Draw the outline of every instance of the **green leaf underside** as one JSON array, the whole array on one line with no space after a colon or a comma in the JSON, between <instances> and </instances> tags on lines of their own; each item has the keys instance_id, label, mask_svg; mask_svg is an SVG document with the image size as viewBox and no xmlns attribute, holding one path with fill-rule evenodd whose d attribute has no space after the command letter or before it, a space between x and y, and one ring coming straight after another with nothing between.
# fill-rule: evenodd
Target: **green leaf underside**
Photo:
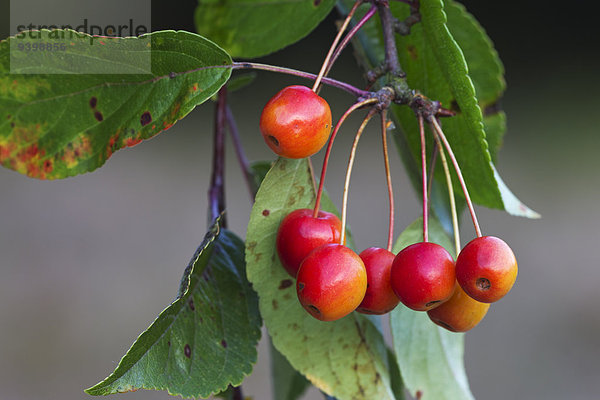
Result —
<instances>
[{"instance_id":1,"label":"green leaf underside","mask_svg":"<svg viewBox=\"0 0 600 400\"><path fill-rule=\"evenodd\" d=\"M411 310L401 304L391 312L390 321L396 357L404 383L411 394L417 398L417 392L421 392L421 400L474 400L470 391L463 363L464 334L452 333L434 324L425 312L419 312ZM422 241L422 221L420 217L402 233L395 244L393 252L396 253L410 244ZM434 219L430 219L429 230L430 241L440 244L454 255L454 245L450 239L445 233L440 223Z\"/></svg>"},{"instance_id":2,"label":"green leaf underside","mask_svg":"<svg viewBox=\"0 0 600 400\"><path fill-rule=\"evenodd\" d=\"M197 32L209 38L227 50L232 57L253 58L263 56L281 49L303 38L315 28L329 13L335 4L335 0L200 0L194 16Z\"/></svg>"},{"instance_id":3,"label":"green leaf underside","mask_svg":"<svg viewBox=\"0 0 600 400\"><path fill-rule=\"evenodd\" d=\"M395 396L396 400L406 400L405 392L405 388L394 352L388 348L387 351L388 365L390 376L392 390Z\"/></svg>"},{"instance_id":4,"label":"green leaf underside","mask_svg":"<svg viewBox=\"0 0 600 400\"><path fill-rule=\"evenodd\" d=\"M212 394L226 390L229 384L236 386L250 373L257 358L256 347L261 335L261 323L256 295L245 278L243 242L231 232L221 229L217 222L211 229L186 269L177 299L161 313L148 329L140 335L111 375L85 392L92 395L105 395L142 389L167 390L170 394L188 398L205 398Z\"/></svg>"},{"instance_id":5,"label":"green leaf underside","mask_svg":"<svg viewBox=\"0 0 600 400\"><path fill-rule=\"evenodd\" d=\"M285 356L293 367L307 377L316 387L340 400L359 399L393 399L386 363L386 351L382 336L369 319L357 313L353 313L337 321L325 322L316 320L304 310L297 299L294 280L283 269L276 254L275 245L276 232L282 218L294 209L311 207L314 203L315 194L307 160L291 160L280 158L267 175L257 195L248 227L246 246L246 257L248 278L259 295L260 310L275 347ZM323 209L332 212L330 202L324 202Z\"/></svg>"},{"instance_id":6,"label":"green leaf underside","mask_svg":"<svg viewBox=\"0 0 600 400\"><path fill-rule=\"evenodd\" d=\"M310 382L290 365L286 358L273 346L272 342L269 337L269 345L271 365L273 392L276 400L296 400L301 397L306 390L310 386ZM256 188L259 188L266 175L274 163L273 161L257 161L250 164L250 167Z\"/></svg>"},{"instance_id":7,"label":"green leaf underside","mask_svg":"<svg viewBox=\"0 0 600 400\"><path fill-rule=\"evenodd\" d=\"M31 177L43 179L59 179L91 171L99 167L118 149L134 145L167 129L197 106L210 98L230 78L231 68L232 61L228 54L215 44L198 35L181 31L162 31L149 34L148 48L142 52L150 52L151 70L133 74L27 74L25 69L10 71L10 42L19 40L12 37L0 43L0 164ZM136 53L119 50L132 46L130 41L143 40L138 38L105 38L91 46L86 44L90 36L70 36L68 30L50 31L42 30L42 39L19 39L32 41L49 40L66 44L67 51L57 57L72 68L91 59L95 62L109 64L116 58L123 63L131 62L132 69L136 64ZM49 39L58 32L66 36L62 39ZM101 50L102 42L108 50Z\"/></svg>"},{"instance_id":8,"label":"green leaf underside","mask_svg":"<svg viewBox=\"0 0 600 400\"><path fill-rule=\"evenodd\" d=\"M476 203L493 208L501 208L514 215L533 217L538 215L516 199L506 186L499 187L494 170L490 151L495 155L502 142L502 138L505 128L505 117L496 104L505 88L502 65L488 37L473 17L468 14L462 6L449 0L421 0L422 22L413 26L409 36L396 36L400 63L407 74L409 86L418 90L430 98L441 101L444 106L458 111L456 117L442 119L444 131L456 155L473 199ZM418 185L420 157L420 142L417 122L412 110L404 106L393 106L391 115L403 133L395 135L398 146L408 146L410 152L399 150L414 184ZM379 21L373 20L366 25L357 42L359 56L366 69L382 63L383 58L383 46ZM392 2L390 6L394 15L401 20L408 15L408 6L399 2ZM442 169L438 162L436 179L445 185ZM455 193L462 193L454 172ZM484 126L490 129L490 142L486 141ZM519 204L503 202L504 198L511 198ZM432 149L432 141L429 137L427 149ZM486 112L486 117L482 117L482 107ZM448 213L443 210L437 214Z\"/></svg>"}]
</instances>

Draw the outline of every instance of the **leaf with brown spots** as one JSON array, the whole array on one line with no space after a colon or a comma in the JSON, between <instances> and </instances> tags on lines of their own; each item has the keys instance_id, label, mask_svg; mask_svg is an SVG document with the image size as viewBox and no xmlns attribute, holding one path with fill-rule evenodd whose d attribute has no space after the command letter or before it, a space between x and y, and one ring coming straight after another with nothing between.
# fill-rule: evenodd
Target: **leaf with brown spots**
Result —
<instances>
[{"instance_id":1,"label":"leaf with brown spots","mask_svg":"<svg viewBox=\"0 0 600 400\"><path fill-rule=\"evenodd\" d=\"M298 301L294 285L289 285L289 276L280 263L278 257L274 257L276 232L283 217L294 209L309 207L314 204L315 194L307 160L291 160L280 158L270 170L258 191L248 227L246 254L248 278L259 295L259 304L262 315L276 349L284 355L291 365L322 391L341 400L352 399L367 399L390 400L395 398L390 385L385 344L379 331L370 320L361 314L353 313L337 321L325 322L316 320L305 311ZM337 212L330 200L324 198L323 207L326 211ZM269 217L265 218L262 213L266 209L270 210ZM278 307L273 306L275 300Z\"/></svg>"},{"instance_id":2,"label":"leaf with brown spots","mask_svg":"<svg viewBox=\"0 0 600 400\"><path fill-rule=\"evenodd\" d=\"M177 299L163 311L147 330L141 334L110 376L85 392L94 395L105 395L138 389L164 390L184 398L204 398L227 389L228 385L238 385L250 373L257 358L257 346L261 333L260 328L261 324L256 295L246 279L243 242L232 233L221 229L217 223L212 227L185 270Z\"/></svg>"},{"instance_id":3,"label":"leaf with brown spots","mask_svg":"<svg viewBox=\"0 0 600 400\"><path fill-rule=\"evenodd\" d=\"M232 60L226 52L210 41L198 35L181 31L160 31L138 38L103 38L103 45L89 45L90 36L71 35L69 30L43 31L40 39L12 37L0 42L0 165L38 179L58 179L92 171L100 166L118 149L132 146L167 129L213 95L230 78ZM20 52L10 49L15 45L46 40L67 45L63 56L70 60L65 70L57 70L58 66L48 62L38 65L40 73L33 74L25 67L14 67L11 57ZM92 59L98 73L78 73L77 68ZM117 74L109 72L112 65L128 66L135 73ZM132 46L144 40L149 45L138 51L130 51ZM148 57L147 66L139 61L144 57Z\"/></svg>"},{"instance_id":4,"label":"leaf with brown spots","mask_svg":"<svg viewBox=\"0 0 600 400\"><path fill-rule=\"evenodd\" d=\"M270 349L273 384L274 399L279 400L295 400L299 399L310 385L310 382L290 365L286 358L274 347L271 340L269 339Z\"/></svg>"}]
</instances>

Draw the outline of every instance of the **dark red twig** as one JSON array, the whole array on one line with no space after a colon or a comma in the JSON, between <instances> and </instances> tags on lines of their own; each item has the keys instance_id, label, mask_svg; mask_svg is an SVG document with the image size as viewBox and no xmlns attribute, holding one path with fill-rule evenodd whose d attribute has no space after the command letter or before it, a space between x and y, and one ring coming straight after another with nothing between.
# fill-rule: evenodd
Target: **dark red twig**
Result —
<instances>
[{"instance_id":1,"label":"dark red twig","mask_svg":"<svg viewBox=\"0 0 600 400\"><path fill-rule=\"evenodd\" d=\"M215 109L215 118L212 171L210 187L208 192L210 216L211 222L221 215L225 209L224 177L225 161L225 137L226 115L226 100L227 94L226 87L222 87L218 93L217 105ZM224 214L221 219L222 223L221 227L226 227L226 220Z\"/></svg>"},{"instance_id":2,"label":"dark red twig","mask_svg":"<svg viewBox=\"0 0 600 400\"><path fill-rule=\"evenodd\" d=\"M244 400L243 394L241 386L237 386L239 387L233 387L233 400Z\"/></svg>"},{"instance_id":3,"label":"dark red twig","mask_svg":"<svg viewBox=\"0 0 600 400\"><path fill-rule=\"evenodd\" d=\"M292 75L312 80L316 79L317 75L310 73L287 68L258 63L246 62L234 62L231 69L255 69L281 73ZM365 98L370 97L371 93L344 82L329 78L323 78L320 82L344 90L358 98Z\"/></svg>"},{"instance_id":4,"label":"dark red twig","mask_svg":"<svg viewBox=\"0 0 600 400\"><path fill-rule=\"evenodd\" d=\"M385 50L385 61L387 69L392 75L399 77L404 77L405 75L399 63L398 55L395 38L395 30L394 26L396 21L390 10L388 2L376 2L379 13L383 31Z\"/></svg>"}]
</instances>

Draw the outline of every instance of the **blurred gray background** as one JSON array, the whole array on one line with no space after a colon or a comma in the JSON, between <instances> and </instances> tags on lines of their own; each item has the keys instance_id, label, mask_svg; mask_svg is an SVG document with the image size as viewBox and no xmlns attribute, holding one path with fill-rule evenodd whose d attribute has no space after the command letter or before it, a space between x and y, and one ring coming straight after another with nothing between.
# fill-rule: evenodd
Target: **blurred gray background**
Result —
<instances>
[{"instance_id":1,"label":"blurred gray background","mask_svg":"<svg viewBox=\"0 0 600 400\"><path fill-rule=\"evenodd\" d=\"M165 133L134 148L117 152L101 170L62 181L40 182L0 168L0 400L67 399L91 398L82 391L110 373L134 340L175 297L181 273L205 232L212 123L213 104L204 104ZM599 134L598 121L598 35L591 22L594 15L581 0L569 3L570 11L542 9L542 1L492 3L465 2L491 35L505 63L509 87L502 104L508 115L508 130L498 163L500 174L519 197L544 216L535 222L478 207L483 232L501 237L513 247L519 262L519 277L511 295L494 305L485 320L466 336L466 368L475 397L481 400L530 399L596 399L600 368L600 290L600 263L598 231L600 225ZM385 244L387 197L376 124L364 135L353 175L349 217L359 249ZM259 134L258 121L262 106L280 87L302 81L261 71L254 84L230 97L250 160L273 158ZM304 41L261 61L316 72L334 34L334 15ZM231 148L227 149L227 199L230 227L243 237L251 205ZM392 160L398 214L397 233L420 214L420 207L396 154ZM352 134L361 121L354 116L339 136L326 182L333 199L340 204L343 176ZM258 364L244 385L245 394L258 399L271 399L268 347L262 341ZM189 15L196 2L184 1L178 14L169 11L165 2L156 2L154 29L178 26L193 31ZM339 61L331 76L362 86L362 78L349 50ZM330 102L336 120L352 99L336 89L327 88L321 94ZM115 399L169 399L165 392L140 392L111 396ZM463 241L475 235L465 219ZM305 399L322 399L313 388Z\"/></svg>"}]
</instances>

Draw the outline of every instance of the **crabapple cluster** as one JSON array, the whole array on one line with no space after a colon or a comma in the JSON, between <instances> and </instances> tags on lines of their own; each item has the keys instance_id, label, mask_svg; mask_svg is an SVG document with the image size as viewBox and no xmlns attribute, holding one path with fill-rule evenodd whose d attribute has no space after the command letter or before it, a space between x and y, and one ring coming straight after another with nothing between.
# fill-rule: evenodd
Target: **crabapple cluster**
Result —
<instances>
[{"instance_id":1,"label":"crabapple cluster","mask_svg":"<svg viewBox=\"0 0 600 400\"><path fill-rule=\"evenodd\" d=\"M330 321L339 319L354 311L367 314L384 314L394 309L400 301L414 311L425 311L434 323L453 332L466 332L482 321L492 302L500 300L512 287L517 275L517 263L511 248L501 239L491 236L481 236L476 217L472 214L478 237L467 244L455 260L444 247L428 241L425 154L423 149L423 241L408 246L396 254L390 252L393 233L393 198L390 180L384 129L384 154L390 199L390 228L387 248L370 247L358 254L345 245L345 224L335 215L318 209L331 144L347 112L337 125L330 139L323 166L320 185L314 209L296 209L284 217L277 232L276 249L282 265L289 275L296 278L296 288L299 301L308 313L319 320ZM305 86L289 86L277 93L266 105L260 118L260 128L266 142L277 155L289 158L304 158L316 153L323 147L330 135L331 125L331 113L326 101ZM348 184L356 147L364 126L373 115L371 110L356 136L350 158L344 191L344 204L342 214L345 220ZM441 128L436 132L438 143L443 134ZM463 183L463 189L469 205L468 191ZM385 114L382 114L382 126L386 125ZM455 162L458 177L463 178ZM454 162L453 154L448 146L448 151ZM422 116L418 117L422 128ZM423 132L421 128L422 141L424 147Z\"/></svg>"},{"instance_id":2,"label":"crabapple cluster","mask_svg":"<svg viewBox=\"0 0 600 400\"><path fill-rule=\"evenodd\" d=\"M470 330L480 322L488 311L491 302L497 301L510 290L516 278L517 266L514 255L504 241L491 236L476 238L463 248L455 264L451 255L442 246L429 242L421 242L408 246L396 255L383 248L371 247L357 255L353 250L339 243L341 221L334 215L320 210L318 217L312 217L311 209L300 209L292 212L283 219L277 234L277 252L284 267L290 275L296 277L296 287L299 301L312 316L323 321L332 321L343 317L355 310L367 314L384 314L394 309L399 302L416 311L426 311L433 322L453 332L464 332Z\"/></svg>"},{"instance_id":3,"label":"crabapple cluster","mask_svg":"<svg viewBox=\"0 0 600 400\"><path fill-rule=\"evenodd\" d=\"M339 243L341 222L334 214L320 210L315 218L311 209L298 209L287 215L282 221L277 232L276 245L278 255L286 271L296 279L296 287L299 300L303 307L315 318L325 321L335 320L343 317L355 310L370 314L383 314L394 308L399 300L392 290L390 283L390 270L394 256L390 251L378 248L369 248L358 255L348 247Z\"/></svg>"},{"instance_id":4,"label":"crabapple cluster","mask_svg":"<svg viewBox=\"0 0 600 400\"><path fill-rule=\"evenodd\" d=\"M491 236L483 236L474 239L463 248L455 263L449 253L441 246L427 242L420 242L407 247L396 256L391 270L392 287L402 302L409 308L419 311L427 311L429 318L438 325L454 332L465 332L477 325L487 313L491 303L498 300L508 293L515 281L517 273L517 265L515 257L509 246L501 239Z\"/></svg>"}]
</instances>

